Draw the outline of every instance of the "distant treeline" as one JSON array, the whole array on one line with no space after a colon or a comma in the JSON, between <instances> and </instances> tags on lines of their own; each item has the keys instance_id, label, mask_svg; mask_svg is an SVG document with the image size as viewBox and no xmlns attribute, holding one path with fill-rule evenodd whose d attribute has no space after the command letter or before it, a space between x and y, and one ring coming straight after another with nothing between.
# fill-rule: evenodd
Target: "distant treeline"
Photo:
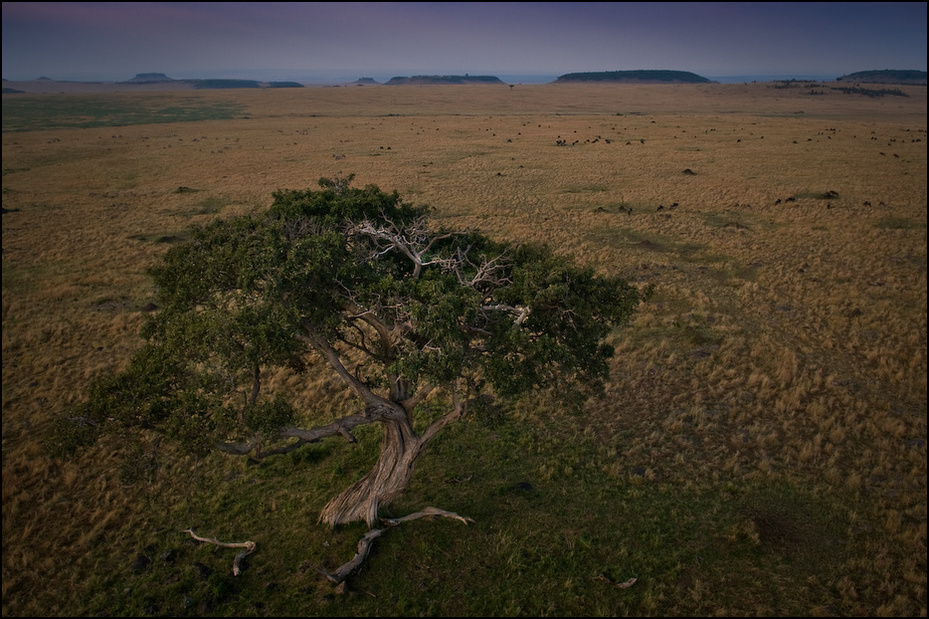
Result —
<instances>
[{"instance_id":1,"label":"distant treeline","mask_svg":"<svg viewBox=\"0 0 929 619\"><path fill-rule=\"evenodd\" d=\"M832 89L848 94L858 94L871 97L892 96L899 96L906 97L909 95L898 89L870 89L858 87L833 87Z\"/></svg>"},{"instance_id":2,"label":"distant treeline","mask_svg":"<svg viewBox=\"0 0 929 619\"><path fill-rule=\"evenodd\" d=\"M640 83L646 82L667 83L712 83L709 79L693 73L684 71L662 70L634 70L630 71L616 71L594 72L571 73L563 75L557 78L556 82L617 82Z\"/></svg>"}]
</instances>

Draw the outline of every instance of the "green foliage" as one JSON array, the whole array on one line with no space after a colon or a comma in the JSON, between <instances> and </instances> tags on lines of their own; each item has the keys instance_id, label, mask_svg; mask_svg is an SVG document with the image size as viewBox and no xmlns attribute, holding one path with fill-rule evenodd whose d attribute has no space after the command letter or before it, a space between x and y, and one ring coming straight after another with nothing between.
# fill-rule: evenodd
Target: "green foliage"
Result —
<instances>
[{"instance_id":1,"label":"green foliage","mask_svg":"<svg viewBox=\"0 0 929 619\"><path fill-rule=\"evenodd\" d=\"M354 376L370 389L389 389L399 378L414 388L427 386L474 397L483 391L507 399L547 390L573 406L601 392L613 351L604 341L613 328L626 322L641 298L638 292L620 279L598 277L544 247L500 243L474 231L433 230L427 226L428 209L404 203L396 192L386 193L374 186L351 188L351 177L320 180L320 190L276 191L272 205L265 213L222 219L192 229L189 241L174 245L150 272L158 290L159 311L151 316L141 332L148 342L123 372L97 382L76 416L85 422L85 431L66 436L62 445L76 446L92 439L92 430L136 428L160 431L200 453L220 441L245 441L258 435L268 438L297 419L291 395L264 388L267 375L303 371L319 354L362 355Z\"/></svg>"}]
</instances>

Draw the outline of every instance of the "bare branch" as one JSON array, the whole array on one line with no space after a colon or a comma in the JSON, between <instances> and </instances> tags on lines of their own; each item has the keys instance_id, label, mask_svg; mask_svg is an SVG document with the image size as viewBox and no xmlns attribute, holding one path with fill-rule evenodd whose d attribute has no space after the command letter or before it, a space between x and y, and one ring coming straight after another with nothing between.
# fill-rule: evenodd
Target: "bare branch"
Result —
<instances>
[{"instance_id":1,"label":"bare branch","mask_svg":"<svg viewBox=\"0 0 929 619\"><path fill-rule=\"evenodd\" d=\"M364 383L346 369L339 358L338 354L326 340L317 334L311 325L304 322L303 326L307 335L300 334L296 336L299 340L308 343L320 352L344 382L349 385L365 403L371 405L383 402L383 399L370 390Z\"/></svg>"},{"instance_id":2,"label":"bare branch","mask_svg":"<svg viewBox=\"0 0 929 619\"><path fill-rule=\"evenodd\" d=\"M468 255L471 247L463 249L458 248L456 253L457 257L457 263L455 271L461 285L476 290L483 285L495 287L501 286L512 282L508 278L496 276L498 272L505 268L503 261L506 251L493 258L489 259L485 255L481 256L480 264L475 263ZM470 278L466 277L463 268L464 264L470 266L475 272Z\"/></svg>"},{"instance_id":3,"label":"bare branch","mask_svg":"<svg viewBox=\"0 0 929 619\"><path fill-rule=\"evenodd\" d=\"M455 519L465 524L476 522L471 518L458 515L457 513L452 512L429 506L420 511L395 519L383 519L383 521L389 525L394 526L402 523L424 517L445 517Z\"/></svg>"},{"instance_id":4,"label":"bare branch","mask_svg":"<svg viewBox=\"0 0 929 619\"><path fill-rule=\"evenodd\" d=\"M239 543L227 543L221 542L213 538L206 538L196 535L192 529L188 529L181 532L188 533L196 540L202 542L210 543L218 546L232 548L243 548L246 549L237 554L234 560L232 572L234 576L238 576L241 571L241 561L248 555L255 551L256 547L256 543L252 541L248 541Z\"/></svg>"},{"instance_id":5,"label":"bare branch","mask_svg":"<svg viewBox=\"0 0 929 619\"><path fill-rule=\"evenodd\" d=\"M413 278L418 278L423 266L440 265L448 267L454 264L455 258L445 258L425 259L426 255L437 241L451 237L451 234L439 234L431 237L425 223L425 218L420 218L412 224L404 231L399 230L394 223L380 224L366 220L352 226L354 232L366 235L376 242L376 247L372 258L383 255L392 250L399 251L413 262L414 266Z\"/></svg>"},{"instance_id":6,"label":"bare branch","mask_svg":"<svg viewBox=\"0 0 929 619\"><path fill-rule=\"evenodd\" d=\"M383 352L386 354L404 334L407 329L408 325L394 324L389 324L382 319L377 313L376 309L367 309L362 307L353 300L347 300L346 304L349 314L344 314L346 318L350 321L360 320L375 330L380 338Z\"/></svg>"},{"instance_id":7,"label":"bare branch","mask_svg":"<svg viewBox=\"0 0 929 619\"><path fill-rule=\"evenodd\" d=\"M281 429L278 434L281 437L290 437L297 438L305 442L314 442L326 437L340 435L344 437L351 443L357 442L351 432L356 427L378 421L365 412L345 416L326 425L308 429L303 429L291 426Z\"/></svg>"},{"instance_id":8,"label":"bare branch","mask_svg":"<svg viewBox=\"0 0 929 619\"><path fill-rule=\"evenodd\" d=\"M434 386L430 385L425 385L415 394L406 400L400 403L409 413L430 394L434 390Z\"/></svg>"},{"instance_id":9,"label":"bare branch","mask_svg":"<svg viewBox=\"0 0 929 619\"><path fill-rule=\"evenodd\" d=\"M497 304L495 305L486 305L481 307L481 310L486 311L503 311L516 314L515 325L520 326L527 319L531 311L529 307L517 306L512 306L505 304Z\"/></svg>"},{"instance_id":10,"label":"bare branch","mask_svg":"<svg viewBox=\"0 0 929 619\"><path fill-rule=\"evenodd\" d=\"M351 432L355 427L379 421L382 417L373 415L366 408L366 412L357 413L343 417L325 425L307 429L289 426L280 429L267 440L271 442L295 438L299 440L288 445L271 449L262 450L256 457L260 459L273 455L277 455L291 452L305 444L315 442L327 437L341 435L351 443L357 442ZM239 443L218 443L213 446L218 450L231 455L247 455L261 446L261 437L257 435L248 441Z\"/></svg>"},{"instance_id":11,"label":"bare branch","mask_svg":"<svg viewBox=\"0 0 929 619\"><path fill-rule=\"evenodd\" d=\"M258 447L260 443L260 439L256 436L246 442L235 443L217 442L213 447L219 451L232 455L247 455Z\"/></svg>"},{"instance_id":12,"label":"bare branch","mask_svg":"<svg viewBox=\"0 0 929 619\"><path fill-rule=\"evenodd\" d=\"M462 401L456 390L452 393L453 401L453 409L429 425L423 432L420 439L422 444L426 444L445 427L454 422L460 419L466 414L467 408L467 403Z\"/></svg>"}]
</instances>

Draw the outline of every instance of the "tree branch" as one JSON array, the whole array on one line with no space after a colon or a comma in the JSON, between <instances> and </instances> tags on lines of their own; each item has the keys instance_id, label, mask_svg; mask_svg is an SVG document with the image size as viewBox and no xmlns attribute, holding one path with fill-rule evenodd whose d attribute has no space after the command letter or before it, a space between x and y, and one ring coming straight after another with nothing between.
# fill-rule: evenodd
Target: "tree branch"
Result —
<instances>
[{"instance_id":1,"label":"tree branch","mask_svg":"<svg viewBox=\"0 0 929 619\"><path fill-rule=\"evenodd\" d=\"M374 393L360 380L346 369L339 358L338 354L326 340L315 332L312 326L304 322L302 326L306 330L306 335L298 334L296 338L313 346L322 355L343 381L347 383L366 404L371 405L383 403L384 399Z\"/></svg>"},{"instance_id":2,"label":"tree branch","mask_svg":"<svg viewBox=\"0 0 929 619\"><path fill-rule=\"evenodd\" d=\"M453 234L441 234L434 236L430 239L425 223L425 218L420 218L402 233L394 224L384 225L378 225L368 219L352 226L354 231L365 235L374 240L377 248L372 258L384 254L395 248L414 263L413 279L419 278L422 267L436 264L450 267L456 260L452 258L439 258L427 260L425 255L437 241L451 237Z\"/></svg>"},{"instance_id":3,"label":"tree branch","mask_svg":"<svg viewBox=\"0 0 929 619\"><path fill-rule=\"evenodd\" d=\"M357 442L351 431L358 426L377 422L381 418L373 416L368 412L362 412L343 417L323 426L306 429L293 426L287 426L278 430L269 440L274 441L295 438L299 440L289 445L262 451L259 458L291 452L305 444L315 442L327 437L340 435L346 438L351 444ZM220 442L214 445L217 450L232 455L247 455L261 445L261 438L257 435L247 442L235 443Z\"/></svg>"},{"instance_id":4,"label":"tree branch","mask_svg":"<svg viewBox=\"0 0 929 619\"><path fill-rule=\"evenodd\" d=\"M347 309L352 313L345 316L349 320L360 320L367 324L374 329L380 338L383 355L387 356L399 337L402 337L402 327L395 325L389 325L382 320L373 309L365 309L352 300L347 300Z\"/></svg>"},{"instance_id":5,"label":"tree branch","mask_svg":"<svg viewBox=\"0 0 929 619\"><path fill-rule=\"evenodd\" d=\"M419 404L434 390L434 386L430 385L425 385L415 394L400 404L409 412L412 412L415 407Z\"/></svg>"},{"instance_id":6,"label":"tree branch","mask_svg":"<svg viewBox=\"0 0 929 619\"><path fill-rule=\"evenodd\" d=\"M492 311L505 311L516 315L515 325L520 326L528 317L531 311L530 307L516 306L512 306L504 304L498 304L494 305L486 305L479 308L483 311L489 310Z\"/></svg>"},{"instance_id":7,"label":"tree branch","mask_svg":"<svg viewBox=\"0 0 929 619\"><path fill-rule=\"evenodd\" d=\"M456 390L453 393L453 410L439 418L427 427L422 434L420 439L423 446L427 443L446 426L462 418L466 412L467 406L465 402L462 402Z\"/></svg>"},{"instance_id":8,"label":"tree branch","mask_svg":"<svg viewBox=\"0 0 929 619\"><path fill-rule=\"evenodd\" d=\"M260 368L256 363L253 373L253 383L251 392L248 398L248 405L254 405L258 397L261 385L261 373Z\"/></svg>"}]
</instances>

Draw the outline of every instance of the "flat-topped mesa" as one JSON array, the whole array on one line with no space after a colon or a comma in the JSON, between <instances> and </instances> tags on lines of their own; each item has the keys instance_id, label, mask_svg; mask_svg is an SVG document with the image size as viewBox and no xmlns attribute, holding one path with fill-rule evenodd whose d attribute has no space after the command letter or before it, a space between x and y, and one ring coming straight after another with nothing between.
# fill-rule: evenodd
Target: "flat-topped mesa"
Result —
<instances>
[{"instance_id":1,"label":"flat-topped mesa","mask_svg":"<svg viewBox=\"0 0 929 619\"><path fill-rule=\"evenodd\" d=\"M444 76L423 76L401 77L394 77L387 81L385 85L427 85L450 84L504 84L504 82L495 76L473 76L466 74L463 76L452 75Z\"/></svg>"},{"instance_id":2,"label":"flat-topped mesa","mask_svg":"<svg viewBox=\"0 0 929 619\"><path fill-rule=\"evenodd\" d=\"M631 71L614 71L571 73L557 77L556 83L575 82L601 82L646 84L651 83L713 83L709 79L693 73L684 71L660 70L633 70Z\"/></svg>"},{"instance_id":3,"label":"flat-topped mesa","mask_svg":"<svg viewBox=\"0 0 929 619\"><path fill-rule=\"evenodd\" d=\"M124 82L125 83L151 83L170 82L177 81L162 73L140 73L131 79Z\"/></svg>"}]
</instances>

